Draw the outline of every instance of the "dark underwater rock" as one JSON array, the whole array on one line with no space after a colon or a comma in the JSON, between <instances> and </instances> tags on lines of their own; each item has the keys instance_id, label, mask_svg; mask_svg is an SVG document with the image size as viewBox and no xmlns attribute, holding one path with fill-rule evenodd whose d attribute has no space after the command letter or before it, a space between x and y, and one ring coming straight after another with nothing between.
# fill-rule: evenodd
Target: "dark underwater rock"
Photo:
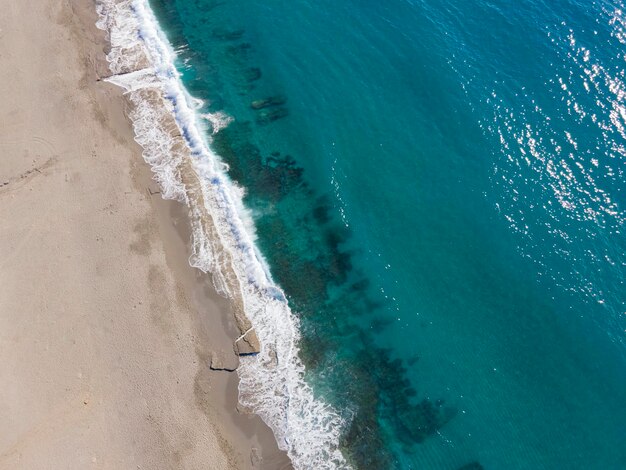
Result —
<instances>
[{"instance_id":1,"label":"dark underwater rock","mask_svg":"<svg viewBox=\"0 0 626 470\"><path fill-rule=\"evenodd\" d=\"M287 108L280 107L278 108L260 112L257 118L257 122L262 125L266 125L275 121L283 118L288 116L289 112Z\"/></svg>"},{"instance_id":2,"label":"dark underwater rock","mask_svg":"<svg viewBox=\"0 0 626 470\"><path fill-rule=\"evenodd\" d=\"M215 38L220 40L227 41L237 40L242 37L244 33L243 29L234 30L230 30L218 28L213 30L212 35Z\"/></svg>"},{"instance_id":3,"label":"dark underwater rock","mask_svg":"<svg viewBox=\"0 0 626 470\"><path fill-rule=\"evenodd\" d=\"M286 98L282 96L271 96L263 99L252 101L251 106L252 108L257 110L262 109L268 107L282 105L286 103Z\"/></svg>"},{"instance_id":4,"label":"dark underwater rock","mask_svg":"<svg viewBox=\"0 0 626 470\"><path fill-rule=\"evenodd\" d=\"M316 202L315 206L312 213L315 219L319 225L324 225L328 223L331 219L330 214L330 205L328 197L319 197Z\"/></svg>"},{"instance_id":5,"label":"dark underwater rock","mask_svg":"<svg viewBox=\"0 0 626 470\"><path fill-rule=\"evenodd\" d=\"M197 1L195 7L200 11L206 11L204 12L210 11L221 6L226 5L227 2L223 1L213 1L207 2L203 0L204 1Z\"/></svg>"},{"instance_id":6,"label":"dark underwater rock","mask_svg":"<svg viewBox=\"0 0 626 470\"><path fill-rule=\"evenodd\" d=\"M457 470L484 470L484 467L478 462L474 461L462 466Z\"/></svg>"},{"instance_id":7,"label":"dark underwater rock","mask_svg":"<svg viewBox=\"0 0 626 470\"><path fill-rule=\"evenodd\" d=\"M246 54L251 48L253 46L249 43L240 43L240 44L228 46L226 49L227 54L228 54L232 56L240 56Z\"/></svg>"},{"instance_id":8,"label":"dark underwater rock","mask_svg":"<svg viewBox=\"0 0 626 470\"><path fill-rule=\"evenodd\" d=\"M257 67L251 67L246 69L245 69L243 73L244 77L247 82L252 82L257 80L261 78L262 74L261 69Z\"/></svg>"}]
</instances>

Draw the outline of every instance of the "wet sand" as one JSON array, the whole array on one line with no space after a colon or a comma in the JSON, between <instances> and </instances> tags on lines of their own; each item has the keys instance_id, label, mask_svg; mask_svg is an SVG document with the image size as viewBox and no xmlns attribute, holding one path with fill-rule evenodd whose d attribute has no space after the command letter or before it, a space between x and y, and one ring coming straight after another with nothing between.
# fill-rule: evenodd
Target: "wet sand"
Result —
<instances>
[{"instance_id":1,"label":"wet sand","mask_svg":"<svg viewBox=\"0 0 626 470\"><path fill-rule=\"evenodd\" d=\"M0 280L0 468L258 468L277 469L290 467L285 454L279 451L270 431L259 418L237 411L237 373L210 370L211 357L217 353L226 365L237 362L231 344L239 333L228 302L215 293L207 276L188 266L188 224L185 208L175 202L162 200L133 136L126 114L129 106L118 88L97 79L107 74L105 33L96 29L94 3L89 0L43 0L24 2L0 1Z\"/></svg>"}]
</instances>

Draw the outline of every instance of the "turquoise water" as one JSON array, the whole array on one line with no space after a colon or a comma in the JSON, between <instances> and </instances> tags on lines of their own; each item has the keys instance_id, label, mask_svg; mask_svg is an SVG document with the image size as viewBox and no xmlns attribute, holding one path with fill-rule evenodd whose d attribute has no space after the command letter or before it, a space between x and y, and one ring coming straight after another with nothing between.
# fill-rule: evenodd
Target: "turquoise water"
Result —
<instances>
[{"instance_id":1,"label":"turquoise water","mask_svg":"<svg viewBox=\"0 0 626 470\"><path fill-rule=\"evenodd\" d=\"M313 389L349 420L342 439L343 452L356 468L443 469L617 469L626 467L626 328L624 170L626 159L626 22L620 2L530 1L329 1L151 0L151 4L179 55L179 68L190 94L206 101L206 111L227 113L235 120L213 137L213 147L229 165L231 177L247 190L246 203L255 217L259 246L302 323L302 354Z\"/></svg>"}]
</instances>

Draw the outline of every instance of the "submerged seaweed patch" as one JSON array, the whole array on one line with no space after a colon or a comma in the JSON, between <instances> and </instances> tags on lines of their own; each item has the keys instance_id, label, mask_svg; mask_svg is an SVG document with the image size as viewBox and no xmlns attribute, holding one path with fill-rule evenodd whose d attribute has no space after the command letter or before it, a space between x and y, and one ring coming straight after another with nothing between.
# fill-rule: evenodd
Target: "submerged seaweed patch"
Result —
<instances>
[{"instance_id":1,"label":"submerged seaweed patch","mask_svg":"<svg viewBox=\"0 0 626 470\"><path fill-rule=\"evenodd\" d=\"M230 176L248 189L246 203L251 207L272 206L273 211L263 211L256 221L262 250L273 268L274 275L286 293L293 308L303 320L301 355L318 390L339 409L350 410L350 425L343 438L345 453L357 468L392 468L392 458L385 443L389 433L408 450L434 434L455 415L455 410L439 400L418 399L418 393L407 379L407 367L401 359L391 357L390 352L376 346L368 327L373 324L376 332L390 322L383 312L384 305L371 295L369 281L354 267L354 256L344 248L351 235L343 224L333 218L329 197L315 197L294 157L274 153L264 157L260 149L248 140L255 131L250 123L235 123L215 137L214 148L230 164ZM378 310L371 323L354 321L356 314L370 316Z\"/></svg>"},{"instance_id":2,"label":"submerged seaweed patch","mask_svg":"<svg viewBox=\"0 0 626 470\"><path fill-rule=\"evenodd\" d=\"M349 423L341 441L345 455L356 468L394 468L394 460L389 450L389 440L399 442L408 451L433 435L455 416L455 410L441 401L423 398L408 380L408 367L416 367L415 361L396 358L375 343L375 333L389 324L385 302L371 290L369 281L358 268L358 256L348 250L350 232L337 216L330 198L315 192L307 182L297 157L275 149L265 150L260 143L265 133L280 120L290 118L287 98L281 93L262 94L255 99L251 91L262 86L270 87L261 68L249 61L254 54L252 43L246 41L246 32L234 26L212 24L210 15L206 13L195 19L204 27L205 35L194 35L171 21L166 26L176 47L181 50L181 58L191 58L183 72L191 94L207 100L208 111L224 110L235 117L235 121L213 137L212 147L229 166L229 176L246 189L245 204L254 211L260 247L272 268L273 275L285 292L293 310L301 318L302 332L301 356L307 367L308 378L318 392L338 410L342 410ZM155 9L166 17L176 14L165 2L154 0ZM203 2L203 12L219 7L221 2Z\"/></svg>"}]
</instances>

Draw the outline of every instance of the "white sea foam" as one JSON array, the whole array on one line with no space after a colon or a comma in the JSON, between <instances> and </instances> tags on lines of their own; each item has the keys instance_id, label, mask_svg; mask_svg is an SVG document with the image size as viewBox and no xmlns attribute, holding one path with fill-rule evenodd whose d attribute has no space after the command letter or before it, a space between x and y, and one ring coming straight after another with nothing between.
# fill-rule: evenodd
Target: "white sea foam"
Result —
<instances>
[{"instance_id":1,"label":"white sea foam","mask_svg":"<svg viewBox=\"0 0 626 470\"><path fill-rule=\"evenodd\" d=\"M224 112L218 111L219 112L202 114L200 116L208 121L211 125L211 133L214 134L227 127L233 120L233 118Z\"/></svg>"},{"instance_id":2,"label":"white sea foam","mask_svg":"<svg viewBox=\"0 0 626 470\"><path fill-rule=\"evenodd\" d=\"M298 356L299 327L297 318L292 314L282 291L272 280L265 263L254 244L254 225L242 202L243 191L230 181L224 172L225 166L210 149L209 135L204 131L203 118L211 122L212 132L217 132L229 123L229 117L223 114L201 115L197 112L199 102L186 93L174 64L176 57L145 0L97 0L98 26L108 32L112 48L107 57L113 74L108 81L124 88L134 106L131 116L137 141L144 149L143 157L151 166L165 198L176 199L189 205L192 220L193 254L189 263L202 270L212 273L216 288L224 296L242 299L246 314L252 323L262 346L259 355L242 357L238 372L240 380L239 395L240 402L258 414L273 430L280 448L286 451L296 468L337 469L349 468L338 446L341 431L345 423L333 409L322 401L314 398L311 390L304 380L304 367ZM181 176L182 162L190 164L200 181L199 188L186 187ZM211 227L202 222L202 213L210 215ZM184 138L187 147L180 149L180 135Z\"/></svg>"}]
</instances>

